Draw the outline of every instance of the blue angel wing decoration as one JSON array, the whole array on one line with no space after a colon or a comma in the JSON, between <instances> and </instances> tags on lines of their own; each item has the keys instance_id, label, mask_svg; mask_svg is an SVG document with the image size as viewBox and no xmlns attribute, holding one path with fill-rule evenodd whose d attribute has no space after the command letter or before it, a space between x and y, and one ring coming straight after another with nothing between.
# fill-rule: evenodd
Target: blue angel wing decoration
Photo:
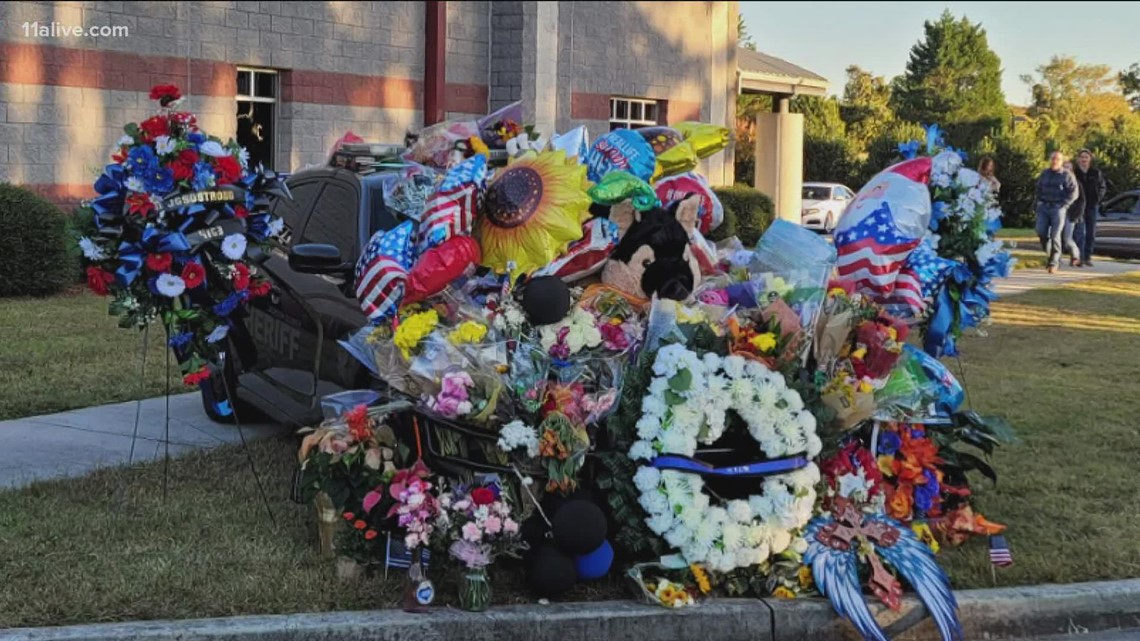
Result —
<instances>
[{"instance_id":1,"label":"blue angel wing decoration","mask_svg":"<svg viewBox=\"0 0 1140 641\"><path fill-rule=\"evenodd\" d=\"M866 641L889 641L865 602L859 578L857 553L855 549L840 550L824 545L816 534L834 520L827 517L817 517L809 523L805 536L810 545L804 556L804 563L811 568L814 581L822 594L828 598L838 615L849 620Z\"/></svg>"},{"instance_id":2,"label":"blue angel wing decoration","mask_svg":"<svg viewBox=\"0 0 1140 641\"><path fill-rule=\"evenodd\" d=\"M937 626L943 641L960 641L963 635L957 612L958 606L947 576L937 563L933 553L910 529L888 518L881 516L868 516L867 521L883 523L897 529L899 536L898 541L890 546L875 545L876 552L890 565L913 587Z\"/></svg>"}]
</instances>

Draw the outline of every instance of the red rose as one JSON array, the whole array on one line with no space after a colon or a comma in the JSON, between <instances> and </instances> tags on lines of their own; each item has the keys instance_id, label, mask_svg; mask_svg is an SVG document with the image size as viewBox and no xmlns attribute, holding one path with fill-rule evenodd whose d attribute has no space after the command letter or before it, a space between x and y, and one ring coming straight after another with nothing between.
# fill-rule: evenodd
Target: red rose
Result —
<instances>
[{"instance_id":1,"label":"red rose","mask_svg":"<svg viewBox=\"0 0 1140 641\"><path fill-rule=\"evenodd\" d=\"M197 385L203 381L207 380L211 375L207 366L203 365L198 371L187 374L183 377L183 383L189 386Z\"/></svg>"},{"instance_id":2,"label":"red rose","mask_svg":"<svg viewBox=\"0 0 1140 641\"><path fill-rule=\"evenodd\" d=\"M143 133L143 141L151 141L160 136L169 134L169 124L167 119L162 116L154 116L142 122L139 126Z\"/></svg>"},{"instance_id":3,"label":"red rose","mask_svg":"<svg viewBox=\"0 0 1140 641\"><path fill-rule=\"evenodd\" d=\"M198 152L188 149L183 149L169 165L174 177L175 181L191 180L194 175L194 165L200 158Z\"/></svg>"},{"instance_id":4,"label":"red rose","mask_svg":"<svg viewBox=\"0 0 1140 641\"><path fill-rule=\"evenodd\" d=\"M248 267L241 263L236 263L234 266L234 273L232 279L235 290L242 291L248 289L250 282L250 273Z\"/></svg>"},{"instance_id":5,"label":"red rose","mask_svg":"<svg viewBox=\"0 0 1140 641\"><path fill-rule=\"evenodd\" d=\"M122 164L127 160L129 147L125 146L121 146L117 152L112 155L112 159L115 163Z\"/></svg>"},{"instance_id":6,"label":"red rose","mask_svg":"<svg viewBox=\"0 0 1140 641\"><path fill-rule=\"evenodd\" d=\"M234 214L236 218L246 218L248 215L248 210L244 206L240 205L236 205L234 208Z\"/></svg>"},{"instance_id":7,"label":"red rose","mask_svg":"<svg viewBox=\"0 0 1140 641\"><path fill-rule=\"evenodd\" d=\"M170 269L172 262L172 256L168 253L160 253L156 254L149 254L146 259L145 263L147 268L156 273L162 273L166 272Z\"/></svg>"},{"instance_id":8,"label":"red rose","mask_svg":"<svg viewBox=\"0 0 1140 641\"><path fill-rule=\"evenodd\" d=\"M90 289L95 293L101 296L105 296L109 294L109 287L114 281L114 275L110 272L95 266L89 266L86 271L87 283Z\"/></svg>"},{"instance_id":9,"label":"red rose","mask_svg":"<svg viewBox=\"0 0 1140 641\"><path fill-rule=\"evenodd\" d=\"M180 90L176 85L155 85L150 91L149 98L152 100L158 100L161 106L166 106L182 97Z\"/></svg>"},{"instance_id":10,"label":"red rose","mask_svg":"<svg viewBox=\"0 0 1140 641\"><path fill-rule=\"evenodd\" d=\"M221 185L234 183L240 178L241 172L241 167L239 162L232 156L223 156L215 158L215 168L217 172L217 184Z\"/></svg>"},{"instance_id":11,"label":"red rose","mask_svg":"<svg viewBox=\"0 0 1140 641\"><path fill-rule=\"evenodd\" d=\"M494 502L495 498L494 493L491 489L482 487L471 490L471 499L475 505L488 505Z\"/></svg>"},{"instance_id":12,"label":"red rose","mask_svg":"<svg viewBox=\"0 0 1140 641\"><path fill-rule=\"evenodd\" d=\"M198 263L191 262L186 264L182 271L181 276L187 288L191 289L199 287L205 281L205 269Z\"/></svg>"},{"instance_id":13,"label":"red rose","mask_svg":"<svg viewBox=\"0 0 1140 641\"><path fill-rule=\"evenodd\" d=\"M253 297L261 297L269 294L272 289L271 283L267 280L259 280L252 283L249 288L249 294Z\"/></svg>"}]
</instances>

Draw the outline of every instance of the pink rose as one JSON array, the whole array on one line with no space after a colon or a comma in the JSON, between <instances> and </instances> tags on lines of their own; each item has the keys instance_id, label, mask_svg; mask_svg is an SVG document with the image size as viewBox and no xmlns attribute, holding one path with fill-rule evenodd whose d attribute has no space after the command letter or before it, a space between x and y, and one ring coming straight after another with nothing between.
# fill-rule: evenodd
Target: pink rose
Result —
<instances>
[{"instance_id":1,"label":"pink rose","mask_svg":"<svg viewBox=\"0 0 1140 641\"><path fill-rule=\"evenodd\" d=\"M517 533L519 529L519 525L513 519L507 518L503 523L502 527L504 533L509 534L513 534Z\"/></svg>"}]
</instances>

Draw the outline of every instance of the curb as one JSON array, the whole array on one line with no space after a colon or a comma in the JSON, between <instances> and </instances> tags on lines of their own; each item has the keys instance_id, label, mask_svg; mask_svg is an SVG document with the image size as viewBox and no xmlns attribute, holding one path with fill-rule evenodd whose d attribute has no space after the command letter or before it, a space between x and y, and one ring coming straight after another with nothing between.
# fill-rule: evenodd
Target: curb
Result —
<instances>
[{"instance_id":1,"label":"curb","mask_svg":"<svg viewBox=\"0 0 1140 641\"><path fill-rule=\"evenodd\" d=\"M627 601L508 606L477 614L444 608L425 616L388 610L382 611L256 616L178 621L153 621L0 631L0 641L317 641L401 641L414 638L426 641L561 641L565 639L590 639L652 641L698 640L705 641L794 641L859 639L853 628L836 617L826 599L810 599L795 601L771 600L720 599L675 612ZM1140 579L1119 581L974 590L957 592L965 639L1001 639L1140 627ZM911 596L897 614L879 606L875 611L889 636L899 641L938 639L938 633L917 601Z\"/></svg>"}]
</instances>

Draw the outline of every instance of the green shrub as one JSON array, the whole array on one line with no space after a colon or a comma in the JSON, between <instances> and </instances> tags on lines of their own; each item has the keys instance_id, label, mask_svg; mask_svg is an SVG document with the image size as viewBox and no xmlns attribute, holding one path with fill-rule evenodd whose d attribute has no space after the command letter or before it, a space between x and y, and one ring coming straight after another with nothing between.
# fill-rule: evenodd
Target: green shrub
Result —
<instances>
[{"instance_id":1,"label":"green shrub","mask_svg":"<svg viewBox=\"0 0 1140 641\"><path fill-rule=\"evenodd\" d=\"M67 231L67 219L63 212L41 197L21 187L0 183L0 284L0 296L47 296L58 292L73 283L77 267L75 258L70 250L70 242Z\"/></svg>"},{"instance_id":2,"label":"green shrub","mask_svg":"<svg viewBox=\"0 0 1140 641\"><path fill-rule=\"evenodd\" d=\"M710 235L714 241L736 235L746 247L753 246L774 219L774 204L768 196L746 185L738 185L715 187L714 191L722 203L725 213L725 223Z\"/></svg>"},{"instance_id":3,"label":"green shrub","mask_svg":"<svg viewBox=\"0 0 1140 641\"><path fill-rule=\"evenodd\" d=\"M861 171L861 167L857 157L858 153L851 141L843 137L818 138L813 136L805 136L803 152L803 165L804 181L813 182L837 182L858 190Z\"/></svg>"}]
</instances>

